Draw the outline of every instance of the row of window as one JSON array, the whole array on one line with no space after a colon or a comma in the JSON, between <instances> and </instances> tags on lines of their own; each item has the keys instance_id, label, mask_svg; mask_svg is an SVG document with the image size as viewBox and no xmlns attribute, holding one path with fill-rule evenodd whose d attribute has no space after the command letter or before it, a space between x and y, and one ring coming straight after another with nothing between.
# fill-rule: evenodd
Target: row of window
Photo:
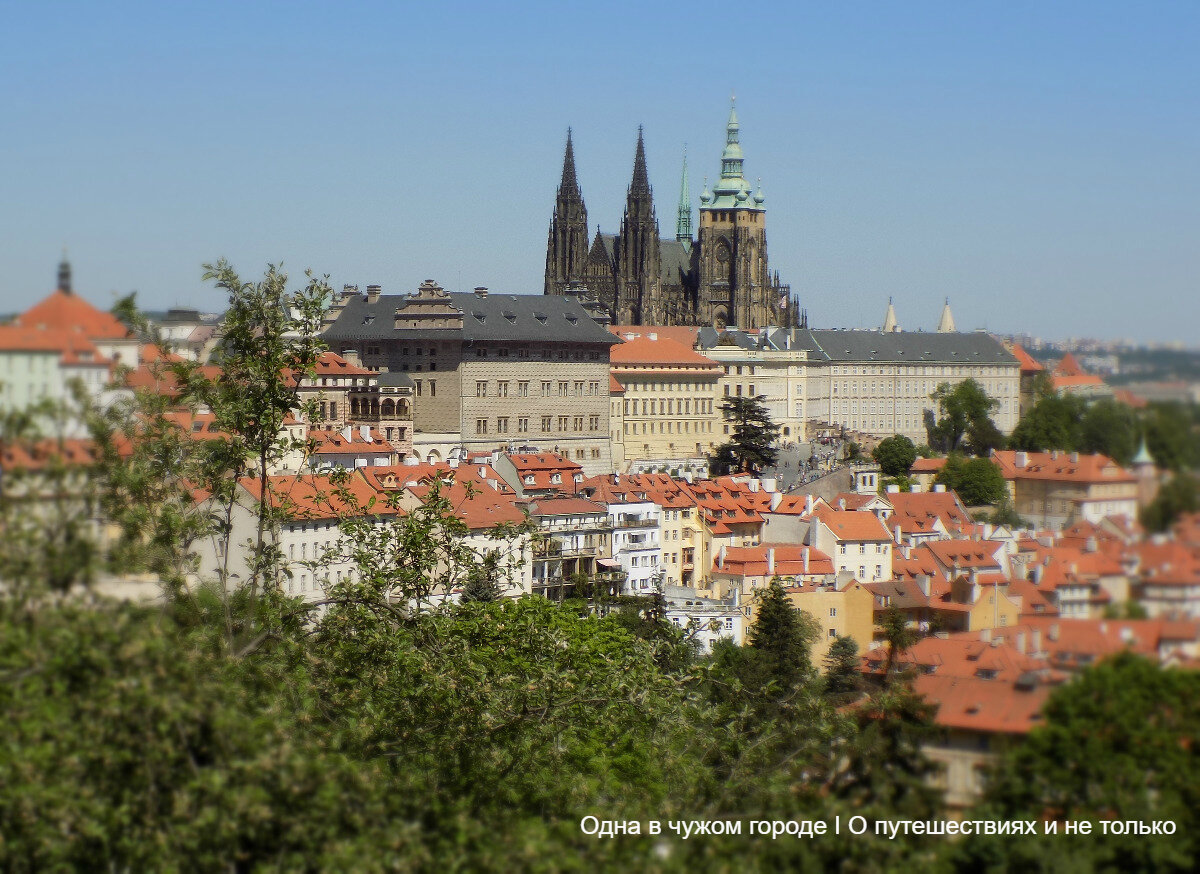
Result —
<instances>
[{"instance_id":1,"label":"row of window","mask_svg":"<svg viewBox=\"0 0 1200 874\"><path fill-rule=\"evenodd\" d=\"M627 416L650 415L713 415L713 400L704 398L696 399L693 412L693 398L683 398L677 399L669 398L660 400L652 399L646 400L628 399L624 401L623 414Z\"/></svg>"},{"instance_id":2,"label":"row of window","mask_svg":"<svg viewBox=\"0 0 1200 874\"><path fill-rule=\"evenodd\" d=\"M693 423L685 421L679 423L668 421L664 423L660 422L624 423L624 434L628 435L637 434L673 434L712 433L713 422L705 421Z\"/></svg>"},{"instance_id":3,"label":"row of window","mask_svg":"<svg viewBox=\"0 0 1200 874\"><path fill-rule=\"evenodd\" d=\"M477 418L475 434L484 435L489 434L489 428L495 428L491 433L502 434L510 433L510 417L498 417L493 421L487 418ZM557 432L584 432L585 416L557 416ZM530 417L516 417L516 433L530 433ZM586 418L587 431L600 431L600 415L591 415ZM549 433L553 431L554 416L541 416L541 433Z\"/></svg>"},{"instance_id":4,"label":"row of window","mask_svg":"<svg viewBox=\"0 0 1200 874\"><path fill-rule=\"evenodd\" d=\"M878 542L875 546L874 552L878 554L882 554L886 552L887 545ZM867 550L867 544L859 544L858 553L861 554L866 554ZM839 554L847 554L847 544L844 543L839 545Z\"/></svg>"},{"instance_id":5,"label":"row of window","mask_svg":"<svg viewBox=\"0 0 1200 874\"><path fill-rule=\"evenodd\" d=\"M573 396L599 396L601 383L597 381L581 381L558 381L557 386L557 395L562 397ZM494 397L510 397L510 380L499 380L495 382ZM491 381L485 380L476 380L476 397L488 397L492 390ZM517 380L514 397L530 397L530 382L526 380ZM550 397L554 395L554 381L541 381L541 397Z\"/></svg>"},{"instance_id":6,"label":"row of window","mask_svg":"<svg viewBox=\"0 0 1200 874\"><path fill-rule=\"evenodd\" d=\"M562 361L569 360L580 361L584 360L595 361L600 360L600 352L596 350L567 349L546 347L539 347L532 350L540 360L555 360ZM520 347L513 350L507 347L502 347L491 349L483 346L475 347L475 358L480 359L487 359L491 357L502 359L513 357L520 359L529 359L531 355L531 349L524 347Z\"/></svg>"}]
</instances>

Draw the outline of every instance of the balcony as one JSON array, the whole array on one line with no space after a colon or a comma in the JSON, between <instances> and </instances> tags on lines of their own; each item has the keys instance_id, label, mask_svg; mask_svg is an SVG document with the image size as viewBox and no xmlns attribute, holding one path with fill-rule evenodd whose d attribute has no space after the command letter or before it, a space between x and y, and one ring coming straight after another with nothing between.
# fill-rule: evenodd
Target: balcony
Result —
<instances>
[{"instance_id":1,"label":"balcony","mask_svg":"<svg viewBox=\"0 0 1200 874\"><path fill-rule=\"evenodd\" d=\"M631 519L627 518L618 520L613 523L613 527L619 529L646 528L657 528L659 524L658 520L654 518L636 519Z\"/></svg>"}]
</instances>

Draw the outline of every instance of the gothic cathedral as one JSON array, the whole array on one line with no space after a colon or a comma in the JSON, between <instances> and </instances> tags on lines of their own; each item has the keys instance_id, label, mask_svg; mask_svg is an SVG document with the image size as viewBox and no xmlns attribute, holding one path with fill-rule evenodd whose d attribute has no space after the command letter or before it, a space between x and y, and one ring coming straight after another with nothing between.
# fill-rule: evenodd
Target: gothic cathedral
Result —
<instances>
[{"instance_id":1,"label":"gothic cathedral","mask_svg":"<svg viewBox=\"0 0 1200 874\"><path fill-rule=\"evenodd\" d=\"M768 271L764 199L761 188L755 193L744 177L737 111L731 107L718 183L709 191L706 180L700 199L698 239L693 240L691 203L685 154L675 238L661 239L647 172L642 131L639 127L632 182L628 188L624 215L617 236L596 231L589 247L587 213L576 174L572 138L569 130L562 175L549 231L544 294L575 294L605 317L620 325L677 325L751 328L797 326L798 312L789 287Z\"/></svg>"}]
</instances>

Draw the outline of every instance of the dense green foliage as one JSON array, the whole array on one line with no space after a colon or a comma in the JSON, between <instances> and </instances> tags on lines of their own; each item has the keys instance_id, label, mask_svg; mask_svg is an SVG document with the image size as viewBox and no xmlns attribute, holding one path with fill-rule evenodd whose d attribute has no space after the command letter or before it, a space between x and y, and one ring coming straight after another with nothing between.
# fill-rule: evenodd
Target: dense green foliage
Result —
<instances>
[{"instance_id":1,"label":"dense green foliage","mask_svg":"<svg viewBox=\"0 0 1200 874\"><path fill-rule=\"evenodd\" d=\"M1134 457L1140 443L1143 427L1136 412L1130 407L1111 399L1102 399L1089 403L1077 395L1051 392L1043 394L1020 421L1008 441L1011 448L1029 451L1057 450L1104 454L1123 465L1128 465Z\"/></svg>"},{"instance_id":2,"label":"dense green foliage","mask_svg":"<svg viewBox=\"0 0 1200 874\"><path fill-rule=\"evenodd\" d=\"M773 422L766 407L764 395L750 397L729 397L724 399L721 408L724 420L733 426L729 440L717 447L708 464L713 475L747 472L759 472L774 465L778 454L775 444L781 430L780 426Z\"/></svg>"},{"instance_id":3,"label":"dense green foliage","mask_svg":"<svg viewBox=\"0 0 1200 874\"><path fill-rule=\"evenodd\" d=\"M937 406L937 415L927 414L926 427L929 445L945 453L960 451L985 457L992 449L1002 447L1006 441L991 418L992 413L999 408L999 401L990 397L979 383L972 379L967 379L952 386L948 383L941 383L930 396Z\"/></svg>"},{"instance_id":4,"label":"dense green foliage","mask_svg":"<svg viewBox=\"0 0 1200 874\"><path fill-rule=\"evenodd\" d=\"M1141 512L1141 521L1147 530L1153 532L1167 532L1182 515L1200 511L1200 476L1188 473L1178 473L1165 482L1155 497Z\"/></svg>"},{"instance_id":5,"label":"dense green foliage","mask_svg":"<svg viewBox=\"0 0 1200 874\"><path fill-rule=\"evenodd\" d=\"M872 452L872 457L880 466L883 476L894 477L906 476L917 457L917 450L911 439L902 435L895 435L885 439L878 444Z\"/></svg>"},{"instance_id":6,"label":"dense green foliage","mask_svg":"<svg viewBox=\"0 0 1200 874\"><path fill-rule=\"evenodd\" d=\"M1008 494L1005 481L998 467L988 458L965 458L956 453L950 455L935 481L945 485L947 489L955 491L964 504L971 506L993 505L1004 502Z\"/></svg>"},{"instance_id":7,"label":"dense green foliage","mask_svg":"<svg viewBox=\"0 0 1200 874\"><path fill-rule=\"evenodd\" d=\"M979 818L1092 821L1094 830L1087 836L1060 834L1045 836L976 839L956 848L955 868L961 872L1040 871L1135 871L1194 872L1200 844L1200 673L1186 670L1166 670L1133 655L1122 655L1091 669L1053 694L1044 710L1045 724L1000 760L994 770ZM1100 820L1172 821L1178 826L1174 835L1105 835Z\"/></svg>"}]
</instances>

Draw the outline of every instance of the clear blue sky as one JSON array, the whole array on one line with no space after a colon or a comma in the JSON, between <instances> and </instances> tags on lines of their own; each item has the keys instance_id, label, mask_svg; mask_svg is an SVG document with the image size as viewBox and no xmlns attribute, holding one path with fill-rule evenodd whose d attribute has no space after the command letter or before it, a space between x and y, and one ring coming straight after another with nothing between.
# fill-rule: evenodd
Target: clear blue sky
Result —
<instances>
[{"instance_id":1,"label":"clear blue sky","mask_svg":"<svg viewBox=\"0 0 1200 874\"><path fill-rule=\"evenodd\" d=\"M904 328L933 327L944 296L950 297L960 328L1196 342L1200 323L1200 3L969 2L629 5L618 3L0 3L0 311L19 309L50 291L61 246L69 246L77 290L101 305L135 288L143 305L218 307L220 299L200 282L200 263L225 255L248 276L281 259L297 278L307 266L344 282L405 292L430 277L455 290L482 284L503 292L540 292L547 232L567 125L575 128L578 168L591 222L613 231L619 223L639 123L643 125L661 229L673 229L681 150L688 143L695 203L704 174L716 176L730 91L737 92L748 176L764 180L771 261L821 326L877 326L891 295Z\"/></svg>"}]
</instances>

